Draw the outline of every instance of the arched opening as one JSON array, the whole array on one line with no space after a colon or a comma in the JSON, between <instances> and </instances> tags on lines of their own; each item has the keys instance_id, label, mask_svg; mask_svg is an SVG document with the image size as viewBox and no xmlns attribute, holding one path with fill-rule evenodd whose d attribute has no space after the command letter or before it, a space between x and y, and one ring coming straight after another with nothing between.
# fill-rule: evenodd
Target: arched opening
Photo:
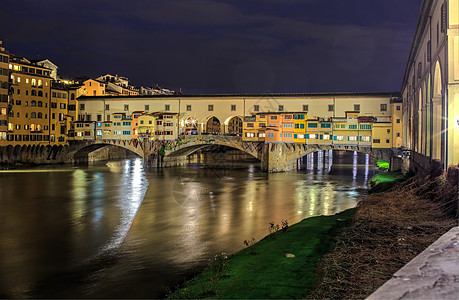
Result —
<instances>
[{"instance_id":1,"label":"arched opening","mask_svg":"<svg viewBox=\"0 0 459 300\"><path fill-rule=\"evenodd\" d=\"M229 135L233 135L242 136L242 120L240 117L236 116L231 118L230 118L228 122L227 123L227 134Z\"/></svg>"},{"instance_id":2,"label":"arched opening","mask_svg":"<svg viewBox=\"0 0 459 300\"><path fill-rule=\"evenodd\" d=\"M418 128L417 133L418 134L417 139L417 149L416 149L418 153L422 153L422 107L423 99L422 94L423 96L422 90L423 89L419 88L418 95L418 106L417 121L416 123Z\"/></svg>"},{"instance_id":3,"label":"arched opening","mask_svg":"<svg viewBox=\"0 0 459 300\"><path fill-rule=\"evenodd\" d=\"M426 97L426 147L426 156L430 156L431 154L431 124L431 77L430 73L427 80Z\"/></svg>"},{"instance_id":4,"label":"arched opening","mask_svg":"<svg viewBox=\"0 0 459 300\"><path fill-rule=\"evenodd\" d=\"M437 61L435 67L434 77L433 94L432 102L433 108L433 118L432 123L433 127L432 134L432 158L439 160L441 159L441 131L442 109L442 80L441 69L439 61Z\"/></svg>"},{"instance_id":5,"label":"arched opening","mask_svg":"<svg viewBox=\"0 0 459 300\"><path fill-rule=\"evenodd\" d=\"M34 100L31 101L31 106L34 107L37 105L37 102Z\"/></svg>"},{"instance_id":6,"label":"arched opening","mask_svg":"<svg viewBox=\"0 0 459 300\"><path fill-rule=\"evenodd\" d=\"M38 91L38 96L41 97L43 96L43 92L42 91Z\"/></svg>"},{"instance_id":7,"label":"arched opening","mask_svg":"<svg viewBox=\"0 0 459 300\"><path fill-rule=\"evenodd\" d=\"M221 128L219 119L213 116L207 120L206 125L205 132L209 134L220 134Z\"/></svg>"},{"instance_id":8,"label":"arched opening","mask_svg":"<svg viewBox=\"0 0 459 300\"><path fill-rule=\"evenodd\" d=\"M189 117L184 121L184 125L183 123L182 126L184 129L184 134L187 135L194 135L198 134L198 123L195 117Z\"/></svg>"},{"instance_id":9,"label":"arched opening","mask_svg":"<svg viewBox=\"0 0 459 300\"><path fill-rule=\"evenodd\" d=\"M37 104L38 107L42 107L43 105L42 101L38 101Z\"/></svg>"}]
</instances>

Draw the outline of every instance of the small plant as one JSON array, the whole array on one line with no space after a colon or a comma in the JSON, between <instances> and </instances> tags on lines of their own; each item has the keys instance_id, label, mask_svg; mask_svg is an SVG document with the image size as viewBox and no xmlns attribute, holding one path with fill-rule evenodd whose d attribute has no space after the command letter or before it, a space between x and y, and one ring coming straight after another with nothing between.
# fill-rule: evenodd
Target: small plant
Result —
<instances>
[{"instance_id":1,"label":"small plant","mask_svg":"<svg viewBox=\"0 0 459 300\"><path fill-rule=\"evenodd\" d=\"M287 220L283 220L281 222L282 224L282 228L283 232L287 232L288 226L289 228L288 222Z\"/></svg>"},{"instance_id":2,"label":"small plant","mask_svg":"<svg viewBox=\"0 0 459 300\"><path fill-rule=\"evenodd\" d=\"M253 236L251 240L244 240L244 242L243 242L246 247L251 247L251 251L250 253L252 254L256 254L255 240Z\"/></svg>"},{"instance_id":3,"label":"small plant","mask_svg":"<svg viewBox=\"0 0 459 300\"><path fill-rule=\"evenodd\" d=\"M220 253L222 254L217 254L212 260L210 264L210 268L212 273L217 277L224 277L228 267L228 263L227 256L225 253Z\"/></svg>"},{"instance_id":4,"label":"small plant","mask_svg":"<svg viewBox=\"0 0 459 300\"><path fill-rule=\"evenodd\" d=\"M268 229L270 234L274 234L272 236L272 238L276 238L279 230L280 230L280 228L279 224L274 225L274 222L270 222L269 225L270 225Z\"/></svg>"}]
</instances>

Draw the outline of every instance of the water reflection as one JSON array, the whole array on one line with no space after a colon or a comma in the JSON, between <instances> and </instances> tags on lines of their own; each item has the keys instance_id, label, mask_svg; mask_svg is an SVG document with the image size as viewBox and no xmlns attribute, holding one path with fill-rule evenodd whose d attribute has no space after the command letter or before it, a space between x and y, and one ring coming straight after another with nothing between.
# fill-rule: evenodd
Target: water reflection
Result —
<instances>
[{"instance_id":1,"label":"water reflection","mask_svg":"<svg viewBox=\"0 0 459 300\"><path fill-rule=\"evenodd\" d=\"M262 173L258 162L237 157L232 162L222 153L216 156L200 155L192 158L189 167L145 171L140 160L127 160L96 165L85 168L60 167L38 172L25 172L0 173L2 185L9 187L0 196L0 270L9 276L0 276L0 294L18 298L25 297L61 298L71 296L77 298L158 298L167 286L173 286L200 267L204 266L209 258L220 252L233 253L244 247L242 242L253 237L258 240L267 234L269 222L281 223L282 218L292 224L310 216L332 214L354 206L365 191L367 180L376 172L368 155L326 151L308 155L298 161L299 170L293 172L273 174Z\"/></svg>"}]
</instances>

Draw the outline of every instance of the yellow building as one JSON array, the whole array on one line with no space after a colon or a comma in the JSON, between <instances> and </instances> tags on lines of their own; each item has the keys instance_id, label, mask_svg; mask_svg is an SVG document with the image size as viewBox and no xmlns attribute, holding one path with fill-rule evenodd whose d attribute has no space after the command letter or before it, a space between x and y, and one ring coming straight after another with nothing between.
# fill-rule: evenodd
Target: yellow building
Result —
<instances>
[{"instance_id":1,"label":"yellow building","mask_svg":"<svg viewBox=\"0 0 459 300\"><path fill-rule=\"evenodd\" d=\"M138 138L146 138L154 140L155 136L155 132L156 118L154 115L150 114L144 114L138 117L138 135L137 133Z\"/></svg>"},{"instance_id":2,"label":"yellow building","mask_svg":"<svg viewBox=\"0 0 459 300\"><path fill-rule=\"evenodd\" d=\"M242 141L265 141L266 132L267 118L266 114L258 114L248 117L244 117L242 132Z\"/></svg>"},{"instance_id":3,"label":"yellow building","mask_svg":"<svg viewBox=\"0 0 459 300\"><path fill-rule=\"evenodd\" d=\"M402 110L403 100L401 99L393 99L395 100L391 100L392 124L392 147L399 148L402 146L402 133L403 129L402 122Z\"/></svg>"},{"instance_id":4,"label":"yellow building","mask_svg":"<svg viewBox=\"0 0 459 300\"><path fill-rule=\"evenodd\" d=\"M10 54L4 50L6 49L2 47L2 41L0 41L0 145L4 145L7 143L8 123L9 107L9 103L10 99L9 95L9 60Z\"/></svg>"},{"instance_id":5,"label":"yellow building","mask_svg":"<svg viewBox=\"0 0 459 300\"><path fill-rule=\"evenodd\" d=\"M13 57L10 59L9 68L11 72L10 78L11 86L10 91L12 96L10 115L8 123L8 145L37 145L50 144L50 138L49 131L50 121L49 117L50 109L49 102L51 83L50 70L46 68L32 64L28 59Z\"/></svg>"},{"instance_id":6,"label":"yellow building","mask_svg":"<svg viewBox=\"0 0 459 300\"><path fill-rule=\"evenodd\" d=\"M106 89L106 84L92 79L87 79L89 80L84 81L81 87L81 95L88 96L105 96L106 94L105 87Z\"/></svg>"},{"instance_id":7,"label":"yellow building","mask_svg":"<svg viewBox=\"0 0 459 300\"><path fill-rule=\"evenodd\" d=\"M365 116L360 116L359 118L358 116L359 130L359 145L366 146L372 146L372 132L373 124L375 120L375 118L370 116L369 117Z\"/></svg>"},{"instance_id":8,"label":"yellow building","mask_svg":"<svg viewBox=\"0 0 459 300\"><path fill-rule=\"evenodd\" d=\"M305 143L306 141L306 127L307 113L296 113L293 115L294 121L294 143Z\"/></svg>"},{"instance_id":9,"label":"yellow building","mask_svg":"<svg viewBox=\"0 0 459 300\"><path fill-rule=\"evenodd\" d=\"M377 122L373 124L372 133L372 148L391 148L392 146L392 124L389 120L386 122Z\"/></svg>"},{"instance_id":10,"label":"yellow building","mask_svg":"<svg viewBox=\"0 0 459 300\"><path fill-rule=\"evenodd\" d=\"M89 121L76 121L74 122L75 130L75 134L74 139L77 140L93 140L95 137L94 130L95 132L95 122Z\"/></svg>"},{"instance_id":11,"label":"yellow building","mask_svg":"<svg viewBox=\"0 0 459 300\"><path fill-rule=\"evenodd\" d=\"M52 84L51 91L50 108L50 118L49 122L50 130L50 144L62 144L67 142L68 133L69 127L69 122L68 118L73 119L68 114L68 104L69 94L63 85Z\"/></svg>"}]
</instances>

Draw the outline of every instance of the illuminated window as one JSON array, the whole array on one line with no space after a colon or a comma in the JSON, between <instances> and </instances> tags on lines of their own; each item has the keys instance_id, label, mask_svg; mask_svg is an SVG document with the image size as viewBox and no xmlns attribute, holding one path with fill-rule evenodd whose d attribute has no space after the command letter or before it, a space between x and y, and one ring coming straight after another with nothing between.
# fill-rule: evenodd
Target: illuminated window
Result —
<instances>
[{"instance_id":1,"label":"illuminated window","mask_svg":"<svg viewBox=\"0 0 459 300\"><path fill-rule=\"evenodd\" d=\"M334 140L341 141L345 140L344 139L344 136L336 136L335 134L334 139Z\"/></svg>"},{"instance_id":2,"label":"illuminated window","mask_svg":"<svg viewBox=\"0 0 459 300\"><path fill-rule=\"evenodd\" d=\"M369 136L361 136L361 141L366 142L370 142L371 141L371 137Z\"/></svg>"},{"instance_id":3,"label":"illuminated window","mask_svg":"<svg viewBox=\"0 0 459 300\"><path fill-rule=\"evenodd\" d=\"M330 140L330 135L329 134L325 134L324 136L323 134L323 139L326 140Z\"/></svg>"},{"instance_id":4,"label":"illuminated window","mask_svg":"<svg viewBox=\"0 0 459 300\"><path fill-rule=\"evenodd\" d=\"M246 137L247 137L251 138L255 136L255 134L253 133L246 133Z\"/></svg>"},{"instance_id":5,"label":"illuminated window","mask_svg":"<svg viewBox=\"0 0 459 300\"><path fill-rule=\"evenodd\" d=\"M258 136L261 137L265 137L265 133L259 133Z\"/></svg>"},{"instance_id":6,"label":"illuminated window","mask_svg":"<svg viewBox=\"0 0 459 300\"><path fill-rule=\"evenodd\" d=\"M309 134L309 139L317 139L317 134Z\"/></svg>"},{"instance_id":7,"label":"illuminated window","mask_svg":"<svg viewBox=\"0 0 459 300\"><path fill-rule=\"evenodd\" d=\"M348 136L348 141L357 141L357 136Z\"/></svg>"},{"instance_id":8,"label":"illuminated window","mask_svg":"<svg viewBox=\"0 0 459 300\"><path fill-rule=\"evenodd\" d=\"M31 85L34 87L36 87L36 79L32 79L31 81Z\"/></svg>"}]
</instances>

